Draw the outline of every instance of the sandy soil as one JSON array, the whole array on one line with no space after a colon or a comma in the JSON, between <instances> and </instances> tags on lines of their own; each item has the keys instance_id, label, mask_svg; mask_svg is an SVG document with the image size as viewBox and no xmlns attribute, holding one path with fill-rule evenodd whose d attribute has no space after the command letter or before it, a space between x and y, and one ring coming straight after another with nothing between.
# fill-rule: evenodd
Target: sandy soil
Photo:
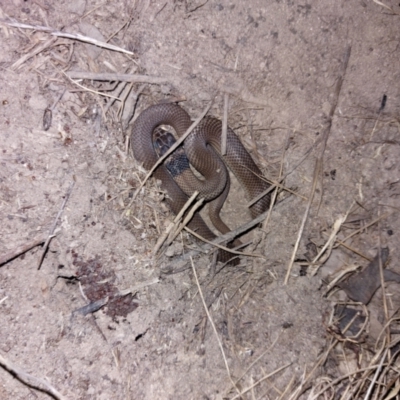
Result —
<instances>
[{"instance_id":1,"label":"sandy soil","mask_svg":"<svg viewBox=\"0 0 400 400\"><path fill-rule=\"evenodd\" d=\"M382 246L389 248L390 258L387 268L400 274L399 217L400 140L399 3L385 2L394 12L372 1L307 1L144 0L140 1L62 0L5 0L0 3L0 212L1 219L0 254L4 261L0 268L0 399L46 399L52 397L29 378L18 380L4 367L9 364L51 384L65 399L233 399L246 389L243 399L289 399L331 343L333 332L328 326L333 305L347 297L342 290L324 297L328 282L350 264L365 267ZM282 163L285 190L280 193L267 226L253 232L251 250L264 258L242 257L239 267L212 267L212 255L200 253L193 259L204 297L216 328L216 335L206 315L191 264L180 255L202 245L185 233L157 260L151 252L172 216L162 200L164 195L152 180L133 198L146 173L127 150L131 124L143 108L161 101L178 101L195 119L212 100L210 114L222 118L225 94L230 98L229 125L234 129L269 179L277 180ZM362 352L372 358L374 344L385 321L382 290L378 290L369 306L370 324L362 339L333 353L314 371L301 396L307 398L312 387L325 377L332 379L363 365L356 356ZM304 266L324 246L338 218L349 213L337 236L347 247L338 244L325 255L319 272L313 277ZM224 210L224 217L233 228L250 219L240 189L234 187ZM4 21L46 27L66 33L85 35L133 52L127 55L69 38L53 36L44 30L8 25ZM73 81L66 75L78 72L145 75L149 77L133 84L85 79ZM321 163L310 211L287 285L284 280L312 189L318 159ZM386 283L387 315L392 316L400 305L399 284ZM39 270L41 245L55 224L55 231ZM49 130L42 129L45 110L53 117ZM347 49L351 49L347 69L343 70ZM340 76L344 77L339 94L336 89ZM31 244L32 249L22 252L17 248ZM225 362L216 336L224 349Z\"/></svg>"}]
</instances>

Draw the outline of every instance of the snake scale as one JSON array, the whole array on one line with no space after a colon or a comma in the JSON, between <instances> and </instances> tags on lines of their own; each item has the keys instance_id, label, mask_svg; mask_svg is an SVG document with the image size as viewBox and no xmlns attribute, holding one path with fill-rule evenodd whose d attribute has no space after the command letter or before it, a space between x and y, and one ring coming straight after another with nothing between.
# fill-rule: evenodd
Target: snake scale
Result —
<instances>
[{"instance_id":1,"label":"snake scale","mask_svg":"<svg viewBox=\"0 0 400 400\"><path fill-rule=\"evenodd\" d=\"M214 226L222 233L228 233L229 229L220 218L219 213L229 191L229 174L225 165L229 167L243 187L249 201L268 189L269 185L262 177L261 172L234 132L228 127L227 142L227 151L225 156L220 156L220 148L222 124L218 119L206 116L185 140L184 145L184 150L191 165L203 176L205 180L200 180L187 168L184 174L173 177L163 163L154 172L154 177L160 180L162 189L168 193L167 201L173 213L177 215L188 199L190 194L195 190L200 191L200 196L210 201L210 218ZM191 125L191 119L187 112L179 106L171 103L161 103L145 109L138 117L133 124L131 136L131 145L135 159L142 163L145 170L150 170L159 159L153 141L153 131L161 125L168 125L175 129L178 136L183 135ZM197 212L187 226L206 239L211 240L216 237ZM270 202L270 196L266 195L250 207L250 211L253 218L257 216L268 209ZM219 260L226 261L233 256L221 250Z\"/></svg>"}]
</instances>

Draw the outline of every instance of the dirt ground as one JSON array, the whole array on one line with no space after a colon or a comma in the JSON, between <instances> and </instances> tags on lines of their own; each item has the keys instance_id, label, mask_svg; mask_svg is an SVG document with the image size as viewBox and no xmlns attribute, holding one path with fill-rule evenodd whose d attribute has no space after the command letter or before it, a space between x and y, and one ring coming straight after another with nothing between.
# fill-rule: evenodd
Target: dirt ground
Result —
<instances>
[{"instance_id":1,"label":"dirt ground","mask_svg":"<svg viewBox=\"0 0 400 400\"><path fill-rule=\"evenodd\" d=\"M326 297L329 282L348 266L366 267L382 247L390 250L386 268L400 274L399 218L400 174L400 7L398 2L351 1L261 0L118 0L111 2L100 0L3 0L0 5L0 256L0 399L237 399L261 399L318 398L315 387L366 366L374 356L383 326L400 308L400 283L386 282L384 294L379 287L368 307L369 323L359 338L347 342L332 328L331 313L337 303L348 299L344 291L335 289ZM162 200L164 195L152 179L133 197L146 174L127 149L131 123L145 107L163 101L179 102L195 119L211 103L210 114L222 119L225 95L230 95L228 120L269 180L285 179L268 223L251 233L252 244L245 250L263 257L242 257L238 267L213 265L213 255L194 251L193 263L215 330L206 314L191 263L181 255L204 247L185 232L161 256L153 257L152 250L173 217ZM233 229L250 219L241 189L234 186L222 215ZM337 220L345 216L333 246L323 254L316 276L306 267L327 242ZM120 78L78 79L80 73L137 75L137 82L120 82ZM83 35L128 51L110 50L64 34ZM296 240L311 196L309 213L297 249ZM336 337L340 343L322 362L321 358ZM42 261L43 243L51 232L54 236ZM42 120L52 115L51 126L45 131ZM58 391L50 395L46 382ZM294 251L294 264L289 274L288 268ZM42 380L39 384L21 371ZM394 359L394 371L399 371L399 361Z\"/></svg>"}]
</instances>

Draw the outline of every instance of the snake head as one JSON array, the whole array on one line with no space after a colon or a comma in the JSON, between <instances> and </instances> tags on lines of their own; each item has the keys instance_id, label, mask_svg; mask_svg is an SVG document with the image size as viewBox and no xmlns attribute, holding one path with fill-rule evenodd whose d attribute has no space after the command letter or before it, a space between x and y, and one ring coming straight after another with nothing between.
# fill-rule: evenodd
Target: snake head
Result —
<instances>
[{"instance_id":1,"label":"snake head","mask_svg":"<svg viewBox=\"0 0 400 400\"><path fill-rule=\"evenodd\" d=\"M156 152L159 158L163 156L172 146L176 141L176 140L172 133L163 129L163 128L159 127L154 130L153 135L153 145Z\"/></svg>"},{"instance_id":2,"label":"snake head","mask_svg":"<svg viewBox=\"0 0 400 400\"><path fill-rule=\"evenodd\" d=\"M174 178L182 174L185 170L190 169L189 161L186 155L182 146L176 149L165 161L164 164L173 178ZM176 140L172 133L163 129L159 127L154 130L153 135L153 145L156 153L158 157L162 157L176 142Z\"/></svg>"}]
</instances>

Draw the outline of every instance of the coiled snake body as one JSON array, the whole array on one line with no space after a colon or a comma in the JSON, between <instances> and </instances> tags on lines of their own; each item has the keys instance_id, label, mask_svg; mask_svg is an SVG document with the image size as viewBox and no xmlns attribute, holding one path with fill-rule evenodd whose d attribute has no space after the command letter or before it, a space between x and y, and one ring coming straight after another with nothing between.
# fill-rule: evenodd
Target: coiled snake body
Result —
<instances>
[{"instance_id":1,"label":"coiled snake body","mask_svg":"<svg viewBox=\"0 0 400 400\"><path fill-rule=\"evenodd\" d=\"M202 174L205 180L199 180L190 170L185 170L185 179L178 174L174 178L163 163L154 172L154 176L162 182L162 189L168 193L167 201L172 211L177 215L188 199L188 196L195 190L201 192L199 196L211 201L209 213L211 221L220 232L226 233L230 230L219 217L219 213L227 196L229 189L229 174L224 163L229 167L243 187L249 200L253 199L268 188L269 184L261 178L261 172L234 132L228 128L227 143L227 151L225 156L220 156L220 147L222 124L217 118L205 117L184 142L184 149L191 165ZM134 156L141 163L145 169L150 170L157 161L158 157L153 144L153 132L160 125L171 125L179 136L183 135L191 124L190 116L179 106L169 103L151 106L142 112L132 125L131 144ZM197 212L187 226L203 237L209 240L215 239L215 235ZM268 209L271 198L267 194L249 208L253 218L257 216ZM221 252L218 259L225 260L232 258L229 254Z\"/></svg>"}]
</instances>

